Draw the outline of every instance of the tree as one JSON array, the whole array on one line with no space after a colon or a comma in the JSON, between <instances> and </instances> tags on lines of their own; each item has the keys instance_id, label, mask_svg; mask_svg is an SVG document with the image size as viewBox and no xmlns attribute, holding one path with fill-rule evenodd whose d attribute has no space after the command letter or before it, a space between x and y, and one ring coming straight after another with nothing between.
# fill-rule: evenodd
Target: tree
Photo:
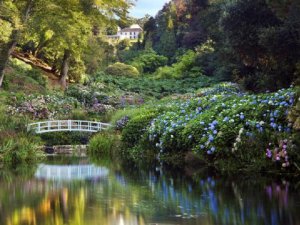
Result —
<instances>
[{"instance_id":1,"label":"tree","mask_svg":"<svg viewBox=\"0 0 300 225\"><path fill-rule=\"evenodd\" d=\"M5 0L1 7L2 11L9 7L10 13L7 17L8 20L16 17L16 21L21 21L23 26L12 26L16 27L12 32L9 43L6 46L6 48L2 48L1 55L7 55L1 62L0 71L2 74L10 54L14 47L21 40L21 29L27 33L26 41L32 41L37 43L37 54L43 50L45 55L50 58L50 61L55 62L61 61L60 70L60 81L64 89L66 86L66 80L68 76L70 63L72 61L80 61L84 50L88 42L88 38L92 33L94 27L97 26L99 27L113 19L114 14L123 19L127 14L127 9L132 3L126 0L122 1L115 0L109 1L87 0L53 0L45 1L23 0L19 1ZM42 10L33 10L39 2L42 6ZM29 24L28 20L30 12L33 12ZM19 13L13 12L13 9Z\"/></svg>"},{"instance_id":2,"label":"tree","mask_svg":"<svg viewBox=\"0 0 300 225\"><path fill-rule=\"evenodd\" d=\"M7 64L10 55L14 49L18 42L23 31L26 27L29 18L33 10L41 1L27 0L22 0L16 1L8 0L4 0L0 2L0 18L2 22L12 30L8 31L10 34L5 43L0 43L0 88L1 88L3 82L4 76L4 70Z\"/></svg>"}]
</instances>

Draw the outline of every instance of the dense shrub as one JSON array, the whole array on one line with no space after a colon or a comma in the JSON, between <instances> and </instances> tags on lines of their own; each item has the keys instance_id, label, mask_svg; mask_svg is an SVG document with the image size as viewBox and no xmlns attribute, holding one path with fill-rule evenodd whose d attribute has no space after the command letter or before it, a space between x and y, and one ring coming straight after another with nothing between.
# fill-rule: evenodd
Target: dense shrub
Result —
<instances>
[{"instance_id":1,"label":"dense shrub","mask_svg":"<svg viewBox=\"0 0 300 225\"><path fill-rule=\"evenodd\" d=\"M168 60L165 56L158 55L155 51L151 50L143 52L142 53L138 55L140 56L134 58L131 62L130 64L137 68L138 68L141 73L151 73L155 72L157 68L161 67L167 64Z\"/></svg>"},{"instance_id":2,"label":"dense shrub","mask_svg":"<svg viewBox=\"0 0 300 225\"><path fill-rule=\"evenodd\" d=\"M138 144L138 143L141 139L141 138L146 131L147 130L145 128L149 125L151 120L159 113L153 110L149 110L140 115L138 115L129 120L129 121L126 126L122 131L122 140L124 144L128 147L133 147Z\"/></svg>"},{"instance_id":3,"label":"dense shrub","mask_svg":"<svg viewBox=\"0 0 300 225\"><path fill-rule=\"evenodd\" d=\"M111 154L113 150L117 145L119 140L119 137L115 134L114 134L107 132L102 132L98 134L97 134L91 138L88 144L89 145L88 149L90 154L96 156L107 156Z\"/></svg>"},{"instance_id":4,"label":"dense shrub","mask_svg":"<svg viewBox=\"0 0 300 225\"><path fill-rule=\"evenodd\" d=\"M197 53L194 51L190 50L186 52L185 53L185 54L180 57L179 58L176 63L172 64L172 66L171 67L167 66L159 68L156 73L157 78L178 78L197 77L202 75L202 69L197 65L196 64Z\"/></svg>"},{"instance_id":5,"label":"dense shrub","mask_svg":"<svg viewBox=\"0 0 300 225\"><path fill-rule=\"evenodd\" d=\"M157 108L161 104L165 105L164 110L159 110L159 114L150 121L146 114L141 113L132 118L123 130L122 138L130 147L145 143L143 140L147 139L161 156L177 153L180 151L187 151L191 150L209 162L221 163L218 165L224 169L225 164L222 164L226 158L231 162L235 161L235 168L242 168L246 163L249 167L263 170L268 164L272 165L272 160L266 159L266 150L269 143L278 148L282 140L287 139L293 136L292 128L287 119L287 112L294 103L295 95L292 89L282 90L272 93L253 95L240 92L236 85L228 84L223 84L196 92L194 96L183 96L180 98L172 100L167 103L162 101L156 104ZM292 144L286 154L294 157L290 161L298 160L296 149L298 147ZM287 164L281 162L282 166L286 167ZM143 123L145 117L147 122ZM140 150L143 151L141 146Z\"/></svg>"},{"instance_id":6,"label":"dense shrub","mask_svg":"<svg viewBox=\"0 0 300 225\"><path fill-rule=\"evenodd\" d=\"M140 75L138 70L133 66L124 64L125 63L122 63L118 62L114 64L107 67L105 71L108 74L116 76L121 76L134 77L138 77Z\"/></svg>"},{"instance_id":7,"label":"dense shrub","mask_svg":"<svg viewBox=\"0 0 300 225\"><path fill-rule=\"evenodd\" d=\"M17 115L21 114L29 117L35 119L51 119L66 118L71 114L72 110L80 106L80 103L74 98L70 97L66 97L59 93L54 93L45 95L41 94L11 96L11 101L7 110L10 115Z\"/></svg>"},{"instance_id":8,"label":"dense shrub","mask_svg":"<svg viewBox=\"0 0 300 225\"><path fill-rule=\"evenodd\" d=\"M37 162L43 158L43 153L40 148L41 143L39 139L21 135L21 136L10 138L5 139L1 146L1 143L0 146L0 162L3 162L5 165L10 166L15 166L19 164L30 163Z\"/></svg>"}]
</instances>

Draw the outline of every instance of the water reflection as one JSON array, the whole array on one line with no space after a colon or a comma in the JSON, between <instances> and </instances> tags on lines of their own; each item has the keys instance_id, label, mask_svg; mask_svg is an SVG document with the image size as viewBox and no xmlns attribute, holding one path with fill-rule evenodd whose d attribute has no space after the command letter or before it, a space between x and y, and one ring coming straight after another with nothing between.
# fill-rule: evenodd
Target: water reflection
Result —
<instances>
[{"instance_id":1,"label":"water reflection","mask_svg":"<svg viewBox=\"0 0 300 225\"><path fill-rule=\"evenodd\" d=\"M104 177L108 175L108 169L104 167L100 167L93 165L54 165L40 164L37 169L35 173L35 176L37 179L54 180L68 181L75 180L96 180L102 177Z\"/></svg>"},{"instance_id":2,"label":"water reflection","mask_svg":"<svg viewBox=\"0 0 300 225\"><path fill-rule=\"evenodd\" d=\"M7 225L53 225L72 224L79 225L111 225L182 224L186 225L211 224L300 224L300 195L294 188L293 184L283 180L277 181L270 179L252 179L234 180L211 177L185 177L181 173L169 174L168 170L157 168L144 169L127 166L123 167L115 163L96 166L86 162L74 165L44 164L40 165L32 178L13 176L9 179L0 176L0 224Z\"/></svg>"}]
</instances>

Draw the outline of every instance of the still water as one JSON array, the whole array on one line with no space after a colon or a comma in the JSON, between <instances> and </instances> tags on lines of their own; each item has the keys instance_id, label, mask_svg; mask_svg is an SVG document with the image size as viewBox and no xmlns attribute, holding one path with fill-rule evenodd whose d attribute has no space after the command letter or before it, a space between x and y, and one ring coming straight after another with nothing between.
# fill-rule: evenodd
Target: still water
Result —
<instances>
[{"instance_id":1,"label":"still water","mask_svg":"<svg viewBox=\"0 0 300 225\"><path fill-rule=\"evenodd\" d=\"M93 164L88 158L51 158L34 168L22 168L15 172L1 170L0 177L0 225L60 225L64 224L77 225L176 225L247 224L268 224L277 225L300 224L300 199L299 186L297 191L297 183L282 179L251 177L237 177L233 179L226 179L204 173L206 175L194 175L188 171L181 172L164 168L160 166L145 166L141 167L104 160Z\"/></svg>"}]
</instances>

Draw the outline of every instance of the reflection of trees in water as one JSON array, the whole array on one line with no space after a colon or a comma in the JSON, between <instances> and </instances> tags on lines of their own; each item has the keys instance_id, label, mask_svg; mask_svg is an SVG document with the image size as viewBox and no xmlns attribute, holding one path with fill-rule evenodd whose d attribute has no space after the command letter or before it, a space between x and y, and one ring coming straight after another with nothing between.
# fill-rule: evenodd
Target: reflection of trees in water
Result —
<instances>
[{"instance_id":1,"label":"reflection of trees in water","mask_svg":"<svg viewBox=\"0 0 300 225\"><path fill-rule=\"evenodd\" d=\"M64 188L48 194L33 208L23 206L21 209L16 209L0 224L15 225L33 225L37 224L50 225L60 225L67 224L74 225L99 224L99 222L104 225L120 224L137 225L144 225L145 223L142 216L132 214L129 208L120 203L119 199L109 199L109 204L105 206L100 206L96 204L90 205L88 201L88 189L82 187L73 191L72 189Z\"/></svg>"},{"instance_id":2,"label":"reflection of trees in water","mask_svg":"<svg viewBox=\"0 0 300 225\"><path fill-rule=\"evenodd\" d=\"M160 168L141 170L137 168L133 171L129 169L127 171L117 166L117 169L111 170L107 178L95 181L79 181L66 183L50 181L24 180L14 179L10 182L0 182L0 224L18 225L29 224L57 225L64 224L76 225L87 224L118 224L130 225L162 222L172 224L257 224L295 224L300 218L298 214L299 208L296 201L299 194L289 192L291 185L287 182L274 182L268 183L264 179L260 180L256 178L249 181L245 179L243 181L226 179L215 179L211 177L192 177L172 176Z\"/></svg>"},{"instance_id":3,"label":"reflection of trees in water","mask_svg":"<svg viewBox=\"0 0 300 225\"><path fill-rule=\"evenodd\" d=\"M147 183L152 193L157 199L161 199L161 203L156 206L156 215L163 215L166 211L171 212L171 215L183 218L201 218L205 217L212 224L231 224L235 223L240 224L294 224L300 220L300 216L297 212L300 210L299 203L296 202L300 197L297 192L289 193L289 183L285 182L273 182L270 186L267 181L272 179L253 177L250 180L238 178L236 180L224 179L213 179L212 177L202 178L193 178L179 177L175 178L156 169L148 173L147 179L141 178L146 176L144 171L135 174L135 178L127 174L125 177L133 180L143 180L139 185ZM124 177L119 179L124 185ZM270 196L270 187L271 189L272 196Z\"/></svg>"}]
</instances>

